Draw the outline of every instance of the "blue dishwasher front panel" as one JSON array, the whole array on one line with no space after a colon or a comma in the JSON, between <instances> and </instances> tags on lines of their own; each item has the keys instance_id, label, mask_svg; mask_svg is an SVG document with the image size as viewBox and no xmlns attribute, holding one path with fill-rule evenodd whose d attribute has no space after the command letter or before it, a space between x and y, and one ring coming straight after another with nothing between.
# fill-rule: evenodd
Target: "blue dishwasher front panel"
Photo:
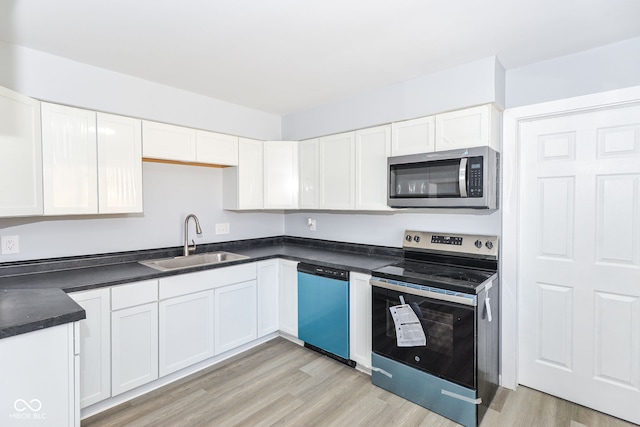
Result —
<instances>
[{"instance_id":1,"label":"blue dishwasher front panel","mask_svg":"<svg viewBox=\"0 0 640 427\"><path fill-rule=\"evenodd\" d=\"M349 282L298 272L298 338L307 343L349 360Z\"/></svg>"}]
</instances>

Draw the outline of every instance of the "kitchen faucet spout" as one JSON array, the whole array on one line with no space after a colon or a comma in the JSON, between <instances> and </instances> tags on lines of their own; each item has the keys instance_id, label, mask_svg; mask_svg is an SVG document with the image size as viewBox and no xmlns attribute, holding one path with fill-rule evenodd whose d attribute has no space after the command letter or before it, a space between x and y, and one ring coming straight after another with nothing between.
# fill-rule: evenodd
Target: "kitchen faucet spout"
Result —
<instances>
[{"instance_id":1,"label":"kitchen faucet spout","mask_svg":"<svg viewBox=\"0 0 640 427\"><path fill-rule=\"evenodd\" d=\"M195 214L190 214L185 218L184 227L184 246L183 255L188 256L192 252L196 251L196 245L194 240L192 240L193 246L189 246L188 229L189 220L192 219L194 220L196 227L196 232L198 235L202 234L202 230L198 219Z\"/></svg>"}]
</instances>

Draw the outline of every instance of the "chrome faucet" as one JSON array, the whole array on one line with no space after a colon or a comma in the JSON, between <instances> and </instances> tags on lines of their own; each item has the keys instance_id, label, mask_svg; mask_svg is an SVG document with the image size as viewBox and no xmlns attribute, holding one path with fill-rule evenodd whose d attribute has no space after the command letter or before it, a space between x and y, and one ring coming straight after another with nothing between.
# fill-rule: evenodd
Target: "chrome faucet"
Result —
<instances>
[{"instance_id":1,"label":"chrome faucet","mask_svg":"<svg viewBox=\"0 0 640 427\"><path fill-rule=\"evenodd\" d=\"M196 228L196 232L198 235L202 234L202 230L200 226L198 218L195 214L190 214L185 218L184 227L184 248L183 255L188 256L192 252L196 251L196 245L194 240L192 240L193 246L189 246L188 231L188 227L189 219L193 218L195 222Z\"/></svg>"}]
</instances>

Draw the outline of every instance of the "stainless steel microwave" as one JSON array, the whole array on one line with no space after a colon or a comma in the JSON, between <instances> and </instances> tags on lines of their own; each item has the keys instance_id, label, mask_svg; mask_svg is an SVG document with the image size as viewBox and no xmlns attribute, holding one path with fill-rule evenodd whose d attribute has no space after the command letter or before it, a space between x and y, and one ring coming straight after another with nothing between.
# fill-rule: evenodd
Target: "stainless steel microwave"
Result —
<instances>
[{"instance_id":1,"label":"stainless steel microwave","mask_svg":"<svg viewBox=\"0 0 640 427\"><path fill-rule=\"evenodd\" d=\"M398 208L459 208L498 209L499 153L488 146L462 149L388 157L388 206Z\"/></svg>"}]
</instances>

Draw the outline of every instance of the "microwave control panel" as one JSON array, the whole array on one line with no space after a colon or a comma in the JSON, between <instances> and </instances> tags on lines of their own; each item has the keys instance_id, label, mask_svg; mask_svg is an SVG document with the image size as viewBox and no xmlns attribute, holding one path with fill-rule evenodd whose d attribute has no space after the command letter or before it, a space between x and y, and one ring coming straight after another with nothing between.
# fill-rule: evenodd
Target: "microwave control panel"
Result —
<instances>
[{"instance_id":1,"label":"microwave control panel","mask_svg":"<svg viewBox=\"0 0 640 427\"><path fill-rule=\"evenodd\" d=\"M468 160L468 193L469 197L483 197L483 157L470 157Z\"/></svg>"}]
</instances>

